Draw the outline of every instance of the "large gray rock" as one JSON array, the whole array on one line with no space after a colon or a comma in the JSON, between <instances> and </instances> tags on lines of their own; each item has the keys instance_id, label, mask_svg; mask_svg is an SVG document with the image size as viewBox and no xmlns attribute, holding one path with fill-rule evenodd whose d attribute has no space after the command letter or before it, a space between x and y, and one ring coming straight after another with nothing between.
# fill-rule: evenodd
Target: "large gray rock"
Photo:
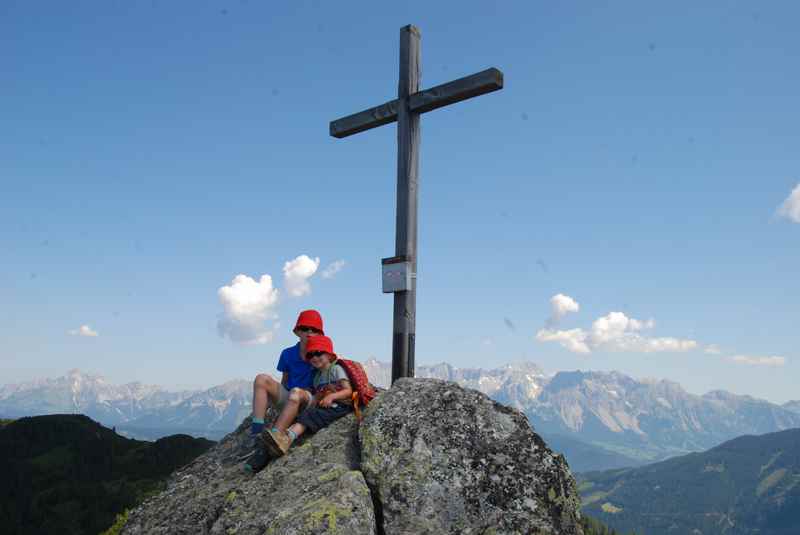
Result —
<instances>
[{"instance_id":1,"label":"large gray rock","mask_svg":"<svg viewBox=\"0 0 800 535\"><path fill-rule=\"evenodd\" d=\"M245 474L237 458L240 442L246 438L249 419L205 454L170 477L166 490L132 511L122 533L128 535L185 534L294 535L319 534L376 535L440 533L477 534L582 534L578 525L578 495L563 458L553 454L530 428L523 414L490 400L486 395L435 379L404 379L372 401L360 426L352 414L293 447L287 456L274 461L256 476Z\"/></svg>"},{"instance_id":2,"label":"large gray rock","mask_svg":"<svg viewBox=\"0 0 800 535\"><path fill-rule=\"evenodd\" d=\"M172 476L166 490L132 511L122 533L132 535L181 534L293 535L318 534L374 534L376 526L370 492L360 471L355 418L350 416L340 420L290 451L289 455L274 461L255 476L243 472L241 462L237 460L238 445L246 436L249 419L208 452Z\"/></svg>"},{"instance_id":3,"label":"large gray rock","mask_svg":"<svg viewBox=\"0 0 800 535\"><path fill-rule=\"evenodd\" d=\"M477 391L464 389L453 383L432 379L402 379L371 404L359 432L362 449L362 472L381 505L385 534L499 534L503 533L580 534L579 500L573 479L563 458L554 454L531 429L525 417L517 411L497 403Z\"/></svg>"}]
</instances>

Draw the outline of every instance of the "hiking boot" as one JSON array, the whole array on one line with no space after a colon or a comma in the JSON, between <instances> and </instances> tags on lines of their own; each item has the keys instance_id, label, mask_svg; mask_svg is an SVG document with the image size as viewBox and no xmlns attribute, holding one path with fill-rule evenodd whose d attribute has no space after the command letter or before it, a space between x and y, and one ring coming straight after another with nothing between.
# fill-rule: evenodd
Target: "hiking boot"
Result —
<instances>
[{"instance_id":1,"label":"hiking boot","mask_svg":"<svg viewBox=\"0 0 800 535\"><path fill-rule=\"evenodd\" d=\"M264 447L258 447L254 453L244 465L244 471L254 474L260 471L269 463L272 458Z\"/></svg>"},{"instance_id":2,"label":"hiking boot","mask_svg":"<svg viewBox=\"0 0 800 535\"><path fill-rule=\"evenodd\" d=\"M264 431L261 436L265 448L269 453L275 457L279 457L285 455L288 451L291 445L291 441L286 433L276 430L269 429Z\"/></svg>"}]
</instances>

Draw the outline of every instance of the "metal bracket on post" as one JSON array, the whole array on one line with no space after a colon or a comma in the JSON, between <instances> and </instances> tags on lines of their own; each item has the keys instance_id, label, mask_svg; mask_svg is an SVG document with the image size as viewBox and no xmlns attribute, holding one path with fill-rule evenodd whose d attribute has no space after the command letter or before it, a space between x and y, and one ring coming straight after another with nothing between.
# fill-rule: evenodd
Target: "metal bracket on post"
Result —
<instances>
[{"instance_id":1,"label":"metal bracket on post","mask_svg":"<svg viewBox=\"0 0 800 535\"><path fill-rule=\"evenodd\" d=\"M397 256L382 259L382 289L383 293L392 293L412 290L412 279L416 277L416 273L413 273L410 258L406 256Z\"/></svg>"}]
</instances>

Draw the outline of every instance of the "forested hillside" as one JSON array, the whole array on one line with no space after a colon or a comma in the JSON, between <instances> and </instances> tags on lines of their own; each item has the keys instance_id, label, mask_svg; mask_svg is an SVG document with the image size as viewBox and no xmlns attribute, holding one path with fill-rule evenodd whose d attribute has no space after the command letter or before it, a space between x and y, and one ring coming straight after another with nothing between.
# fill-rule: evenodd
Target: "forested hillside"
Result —
<instances>
[{"instance_id":1,"label":"forested hillside","mask_svg":"<svg viewBox=\"0 0 800 535\"><path fill-rule=\"evenodd\" d=\"M800 506L800 428L757 436L742 436L702 453L690 454L643 467L584 474L580 489L585 513L618 530L633 530L651 535L683 533L714 533L730 535L797 535Z\"/></svg>"},{"instance_id":2,"label":"forested hillside","mask_svg":"<svg viewBox=\"0 0 800 535\"><path fill-rule=\"evenodd\" d=\"M14 535L65 534L97 534L112 525L116 514L138 503L148 495L161 489L163 480L173 471L207 450L214 442L185 435L170 436L151 443L124 438L83 415L51 415L18 419L0 427L0 525L4 534Z\"/></svg>"}]
</instances>

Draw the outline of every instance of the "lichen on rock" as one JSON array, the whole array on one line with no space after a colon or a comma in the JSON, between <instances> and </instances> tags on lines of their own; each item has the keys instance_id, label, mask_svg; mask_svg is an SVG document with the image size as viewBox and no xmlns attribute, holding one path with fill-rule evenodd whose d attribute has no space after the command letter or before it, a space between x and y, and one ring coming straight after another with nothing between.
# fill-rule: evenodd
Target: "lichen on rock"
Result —
<instances>
[{"instance_id":1,"label":"lichen on rock","mask_svg":"<svg viewBox=\"0 0 800 535\"><path fill-rule=\"evenodd\" d=\"M401 379L370 406L360 432L362 448L362 472L382 505L383 526L387 534L431 534L528 533L581 534L578 498L574 481L563 458L553 453L531 429L525 417L517 411L499 404L477 391L462 388L454 383L430 379Z\"/></svg>"}]
</instances>

